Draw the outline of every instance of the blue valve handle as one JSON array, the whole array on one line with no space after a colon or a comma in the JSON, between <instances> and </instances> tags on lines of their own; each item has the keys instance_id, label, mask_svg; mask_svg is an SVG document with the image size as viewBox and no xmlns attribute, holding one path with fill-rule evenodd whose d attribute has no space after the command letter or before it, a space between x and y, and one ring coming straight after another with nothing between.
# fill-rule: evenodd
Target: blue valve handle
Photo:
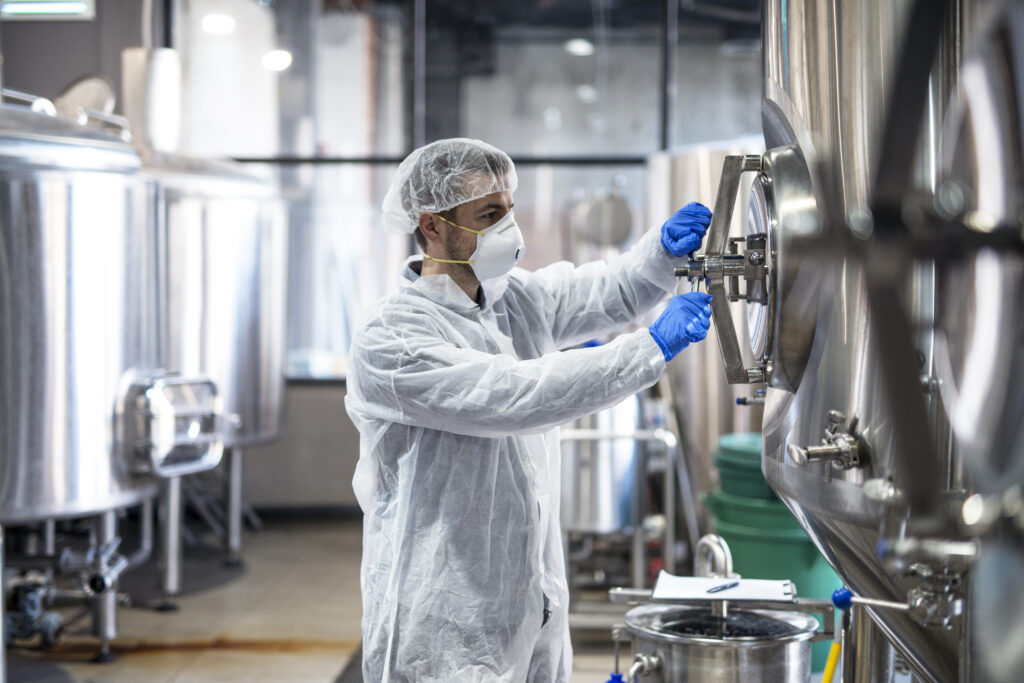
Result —
<instances>
[{"instance_id":1,"label":"blue valve handle","mask_svg":"<svg viewBox=\"0 0 1024 683\"><path fill-rule=\"evenodd\" d=\"M619 673L610 673L611 678L606 683L625 683L623 678L623 674Z\"/></svg>"},{"instance_id":2,"label":"blue valve handle","mask_svg":"<svg viewBox=\"0 0 1024 683\"><path fill-rule=\"evenodd\" d=\"M852 605L853 592L844 586L833 592L832 599L834 606L843 611L848 610Z\"/></svg>"}]
</instances>

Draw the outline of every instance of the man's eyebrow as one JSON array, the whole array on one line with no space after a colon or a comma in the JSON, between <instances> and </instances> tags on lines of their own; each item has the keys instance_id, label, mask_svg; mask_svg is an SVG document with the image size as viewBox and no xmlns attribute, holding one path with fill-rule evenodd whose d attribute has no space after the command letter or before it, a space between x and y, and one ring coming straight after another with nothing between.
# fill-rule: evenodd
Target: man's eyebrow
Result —
<instances>
[{"instance_id":1,"label":"man's eyebrow","mask_svg":"<svg viewBox=\"0 0 1024 683\"><path fill-rule=\"evenodd\" d=\"M494 209L504 209L507 207L502 204L492 203L479 208L478 211L486 211ZM507 208L511 209L514 205L514 203L508 206Z\"/></svg>"}]
</instances>

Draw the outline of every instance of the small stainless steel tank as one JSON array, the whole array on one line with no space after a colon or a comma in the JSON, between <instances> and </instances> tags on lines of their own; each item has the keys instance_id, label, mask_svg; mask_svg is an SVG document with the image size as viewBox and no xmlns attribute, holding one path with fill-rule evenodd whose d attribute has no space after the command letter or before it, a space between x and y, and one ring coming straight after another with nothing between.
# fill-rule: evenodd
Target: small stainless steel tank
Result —
<instances>
[{"instance_id":1,"label":"small stainless steel tank","mask_svg":"<svg viewBox=\"0 0 1024 683\"><path fill-rule=\"evenodd\" d=\"M811 642L817 628L815 617L803 613L775 610L731 610L727 617L716 617L708 607L677 607L665 605L643 605L628 612L625 617L626 626L632 636L635 661L644 662L632 680L650 683L674 683L680 681L693 683L807 683L811 674Z\"/></svg>"},{"instance_id":2,"label":"small stainless steel tank","mask_svg":"<svg viewBox=\"0 0 1024 683\"><path fill-rule=\"evenodd\" d=\"M158 262L160 237L153 215L156 185L139 175L140 159L132 147L119 139L41 114L9 107L0 108L0 522L6 524L53 518L89 515L138 502L153 493L152 478L136 471L118 446L117 415L124 388L160 366L161 355Z\"/></svg>"}]
</instances>

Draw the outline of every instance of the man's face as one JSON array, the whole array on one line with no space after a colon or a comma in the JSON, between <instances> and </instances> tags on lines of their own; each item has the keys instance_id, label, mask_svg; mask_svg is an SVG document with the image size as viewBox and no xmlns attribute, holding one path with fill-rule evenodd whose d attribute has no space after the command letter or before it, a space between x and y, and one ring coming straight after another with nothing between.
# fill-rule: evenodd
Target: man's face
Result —
<instances>
[{"instance_id":1,"label":"man's face","mask_svg":"<svg viewBox=\"0 0 1024 683\"><path fill-rule=\"evenodd\" d=\"M490 194L476 200L457 206L454 211L453 223L475 230L484 230L493 225L513 209L512 193L507 191ZM445 245L450 258L468 260L476 249L478 236L470 232L446 225L448 229L445 238Z\"/></svg>"}]
</instances>

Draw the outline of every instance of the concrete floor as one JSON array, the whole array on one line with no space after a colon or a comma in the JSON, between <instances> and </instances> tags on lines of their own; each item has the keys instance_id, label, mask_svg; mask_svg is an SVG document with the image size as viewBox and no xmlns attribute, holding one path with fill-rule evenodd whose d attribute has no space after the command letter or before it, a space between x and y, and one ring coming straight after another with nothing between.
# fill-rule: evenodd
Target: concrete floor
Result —
<instances>
[{"instance_id":1,"label":"concrete floor","mask_svg":"<svg viewBox=\"0 0 1024 683\"><path fill-rule=\"evenodd\" d=\"M359 584L361 545L361 521L352 521L270 522L262 532L246 534L244 541L245 572L231 582L179 597L177 613L162 613L140 606L119 609L119 637L114 644L117 661L105 665L90 662L97 642L83 634L67 633L53 652L43 653L28 646L9 649L9 680L39 683L93 682L98 683L192 683L225 681L334 683L359 646L361 606ZM573 681L602 683L607 680L612 662L610 638L595 631L577 640Z\"/></svg>"}]
</instances>

